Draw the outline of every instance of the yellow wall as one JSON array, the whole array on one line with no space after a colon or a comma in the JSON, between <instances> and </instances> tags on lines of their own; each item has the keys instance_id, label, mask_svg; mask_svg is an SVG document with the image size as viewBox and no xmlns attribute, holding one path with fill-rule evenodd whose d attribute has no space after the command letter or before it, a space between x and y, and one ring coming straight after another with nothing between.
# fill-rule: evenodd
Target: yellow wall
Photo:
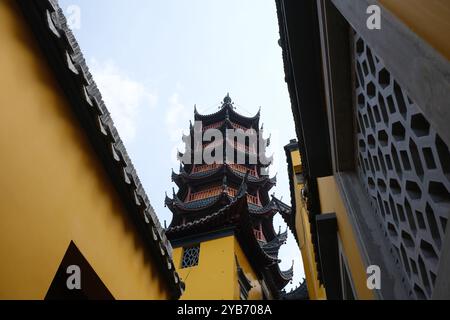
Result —
<instances>
[{"instance_id":1,"label":"yellow wall","mask_svg":"<svg viewBox=\"0 0 450 320\"><path fill-rule=\"evenodd\" d=\"M438 51L445 57L450 60L450 1L446 0L379 0L382 5L400 19L411 29Z\"/></svg>"},{"instance_id":2,"label":"yellow wall","mask_svg":"<svg viewBox=\"0 0 450 320\"><path fill-rule=\"evenodd\" d=\"M302 257L309 298L312 300L326 299L326 295L324 287L319 283L317 275L317 269L314 251L312 243L309 220L305 205L301 196L301 191L303 184L299 183L296 178L295 173L300 173L301 167L301 160L299 151L295 150L290 153L293 169L292 175L295 191L296 215L295 219L296 223L296 231Z\"/></svg>"},{"instance_id":3,"label":"yellow wall","mask_svg":"<svg viewBox=\"0 0 450 320\"><path fill-rule=\"evenodd\" d=\"M70 110L71 109L13 0L0 0L0 71L0 104L1 108L0 127L0 192L0 299L43 299L69 244L72 239L116 299L132 298L143 299L168 298L165 286L130 222L123 207L88 141Z\"/></svg>"},{"instance_id":4,"label":"yellow wall","mask_svg":"<svg viewBox=\"0 0 450 320\"><path fill-rule=\"evenodd\" d=\"M319 178L317 179L318 185L321 208L321 212L328 213L336 212L338 228L338 232L346 258L354 287L358 299L374 299L374 293L368 289L366 283L367 278L366 269L363 263L354 232L346 210L335 181L334 175L329 177Z\"/></svg>"},{"instance_id":5,"label":"yellow wall","mask_svg":"<svg viewBox=\"0 0 450 320\"><path fill-rule=\"evenodd\" d=\"M200 243L199 261L197 266L181 269L181 260L183 249L182 247L175 248L173 256L175 265L181 278L185 283L186 287L181 299L183 300L206 299L228 300L239 299L239 289L237 273L237 268L235 256L237 256L240 265L247 277L251 282L253 287L249 293L249 299L261 299L262 296L259 282L234 236L230 235L224 237L206 241Z\"/></svg>"},{"instance_id":6,"label":"yellow wall","mask_svg":"<svg viewBox=\"0 0 450 320\"><path fill-rule=\"evenodd\" d=\"M261 300L263 296L260 282L255 273L244 253L241 248L236 238L235 239L234 243L235 249L235 254L237 257L240 266L245 274L247 278L251 283L252 287L248 294L248 300ZM239 289L237 273L235 273L236 278L235 293L235 299L239 299L240 293ZM235 269L238 267L236 265Z\"/></svg>"}]
</instances>

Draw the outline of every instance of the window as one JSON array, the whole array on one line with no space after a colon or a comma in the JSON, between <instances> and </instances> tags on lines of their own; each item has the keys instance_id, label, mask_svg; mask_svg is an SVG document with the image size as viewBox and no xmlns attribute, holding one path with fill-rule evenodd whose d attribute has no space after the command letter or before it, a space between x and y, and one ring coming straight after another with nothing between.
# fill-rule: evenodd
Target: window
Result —
<instances>
[{"instance_id":1,"label":"window","mask_svg":"<svg viewBox=\"0 0 450 320\"><path fill-rule=\"evenodd\" d=\"M187 268L192 267L198 265L199 259L199 255L200 245L198 244L193 246L183 248L183 250L182 263L181 268Z\"/></svg>"}]
</instances>

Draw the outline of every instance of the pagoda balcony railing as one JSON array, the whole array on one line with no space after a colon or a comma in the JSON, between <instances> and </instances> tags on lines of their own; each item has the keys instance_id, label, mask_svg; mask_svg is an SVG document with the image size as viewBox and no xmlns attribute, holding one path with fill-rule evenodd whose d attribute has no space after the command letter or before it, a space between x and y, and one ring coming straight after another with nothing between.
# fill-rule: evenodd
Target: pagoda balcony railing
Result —
<instances>
[{"instance_id":1,"label":"pagoda balcony railing","mask_svg":"<svg viewBox=\"0 0 450 320\"><path fill-rule=\"evenodd\" d=\"M261 206L261 204L258 199L258 197L251 195L248 194L247 197L247 201L258 206Z\"/></svg>"},{"instance_id":2,"label":"pagoda balcony railing","mask_svg":"<svg viewBox=\"0 0 450 320\"><path fill-rule=\"evenodd\" d=\"M256 153L256 148L254 147L250 147L246 145L244 145L238 142L234 142L234 147L238 150L243 152L252 153ZM230 144L233 144L233 141L228 140Z\"/></svg>"},{"instance_id":3,"label":"pagoda balcony railing","mask_svg":"<svg viewBox=\"0 0 450 320\"><path fill-rule=\"evenodd\" d=\"M222 166L222 164L212 163L214 164L197 165L196 164L192 170L192 173L197 173L204 172L216 169ZM257 177L257 174L255 169L250 169L244 165L236 164L233 163L228 165L235 170L244 174L249 170L249 174L253 176Z\"/></svg>"},{"instance_id":4,"label":"pagoda balcony railing","mask_svg":"<svg viewBox=\"0 0 450 320\"><path fill-rule=\"evenodd\" d=\"M250 169L247 167L243 165L239 164L229 164L229 166L235 170L245 174L247 171L248 170L249 170L249 174L254 176L257 177L256 170L252 169Z\"/></svg>"},{"instance_id":5,"label":"pagoda balcony railing","mask_svg":"<svg viewBox=\"0 0 450 320\"><path fill-rule=\"evenodd\" d=\"M186 202L189 202L201 200L212 197L220 195L223 192L227 193L228 195L232 197L236 197L238 190L235 189L230 187L226 187L224 191L223 186L217 186L208 189L193 193L191 193L188 197ZM259 206L261 205L258 199L258 197L251 195L247 195L247 200L248 202L253 204Z\"/></svg>"},{"instance_id":6,"label":"pagoda balcony railing","mask_svg":"<svg viewBox=\"0 0 450 320\"><path fill-rule=\"evenodd\" d=\"M218 187L213 187L206 190L201 191L193 193L191 193L188 197L187 202L195 201L204 199L216 196L222 193L223 189L223 187L221 186L216 186Z\"/></svg>"},{"instance_id":7,"label":"pagoda balcony railing","mask_svg":"<svg viewBox=\"0 0 450 320\"><path fill-rule=\"evenodd\" d=\"M227 140L231 145L234 145L234 148L242 152L253 153L253 154L256 153L256 148L247 146L235 141L234 144L233 143L233 141L229 140ZM219 140L218 141L208 142L203 144L202 147L204 150L206 147L211 148L215 148L216 146L220 146L223 142ZM197 151L199 151L198 148L197 146Z\"/></svg>"},{"instance_id":8,"label":"pagoda balcony railing","mask_svg":"<svg viewBox=\"0 0 450 320\"><path fill-rule=\"evenodd\" d=\"M200 166L195 165L192 171L192 173L198 173L213 170L218 168L223 165L222 164L212 163L214 164L198 165Z\"/></svg>"}]
</instances>

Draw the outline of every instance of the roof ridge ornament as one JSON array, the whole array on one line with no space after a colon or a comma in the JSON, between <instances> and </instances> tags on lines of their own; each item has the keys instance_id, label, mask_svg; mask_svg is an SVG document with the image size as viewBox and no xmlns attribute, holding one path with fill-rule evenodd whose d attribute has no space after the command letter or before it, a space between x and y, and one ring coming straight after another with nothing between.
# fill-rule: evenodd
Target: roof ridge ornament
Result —
<instances>
[{"instance_id":1,"label":"roof ridge ornament","mask_svg":"<svg viewBox=\"0 0 450 320\"><path fill-rule=\"evenodd\" d=\"M228 94L224 97L223 102L226 104L231 104L232 102L232 100L229 94L229 92L226 93Z\"/></svg>"},{"instance_id":2,"label":"roof ridge ornament","mask_svg":"<svg viewBox=\"0 0 450 320\"><path fill-rule=\"evenodd\" d=\"M229 94L229 92L227 92L227 94L224 98L222 104L219 108L219 109L224 108L227 106L229 106L231 109L235 109L234 104L234 103L231 98Z\"/></svg>"}]
</instances>

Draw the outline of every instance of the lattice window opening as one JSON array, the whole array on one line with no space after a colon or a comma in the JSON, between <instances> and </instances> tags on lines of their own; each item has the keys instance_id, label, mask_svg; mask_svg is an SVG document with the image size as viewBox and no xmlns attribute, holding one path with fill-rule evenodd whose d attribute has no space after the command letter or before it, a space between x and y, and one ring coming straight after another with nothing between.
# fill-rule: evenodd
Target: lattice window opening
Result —
<instances>
[{"instance_id":1,"label":"lattice window opening","mask_svg":"<svg viewBox=\"0 0 450 320\"><path fill-rule=\"evenodd\" d=\"M196 246L187 247L183 248L183 252L181 268L187 268L195 266L197 266L199 262L200 245L194 245Z\"/></svg>"},{"instance_id":2,"label":"lattice window opening","mask_svg":"<svg viewBox=\"0 0 450 320\"><path fill-rule=\"evenodd\" d=\"M354 33L355 102L357 161L360 178L365 186L383 232L392 244L391 252L402 270L410 289L410 295L420 299L431 298L436 278L440 255L450 208L450 156L449 149L402 87L393 77L380 58L369 48L361 37Z\"/></svg>"}]
</instances>

